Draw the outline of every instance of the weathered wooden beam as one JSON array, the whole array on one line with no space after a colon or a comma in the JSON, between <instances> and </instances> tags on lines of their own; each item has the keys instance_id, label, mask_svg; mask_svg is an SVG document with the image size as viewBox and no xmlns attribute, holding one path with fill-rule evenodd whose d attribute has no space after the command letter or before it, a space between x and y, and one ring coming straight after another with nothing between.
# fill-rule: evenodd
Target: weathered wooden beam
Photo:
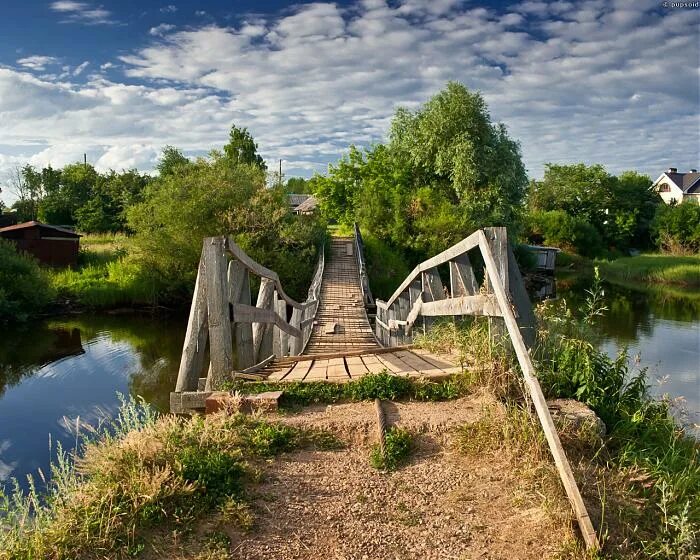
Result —
<instances>
[{"instance_id":1,"label":"weathered wooden beam","mask_svg":"<svg viewBox=\"0 0 700 560\"><path fill-rule=\"evenodd\" d=\"M224 250L224 237L212 237L205 239L203 252L206 283L211 372L208 376L208 389L217 389L227 380L233 368L233 356L231 324L230 320L227 281L227 265Z\"/></svg>"},{"instance_id":2,"label":"weathered wooden beam","mask_svg":"<svg viewBox=\"0 0 700 560\"><path fill-rule=\"evenodd\" d=\"M289 355L289 331L279 325L283 324L290 329L293 328L287 321L287 313L286 302L282 299L278 299L276 312L280 319L280 323L276 323L278 329L280 329L279 335L280 343L280 351L281 349L280 357L284 357ZM300 330L298 335L301 335Z\"/></svg>"},{"instance_id":3,"label":"weathered wooden beam","mask_svg":"<svg viewBox=\"0 0 700 560\"><path fill-rule=\"evenodd\" d=\"M261 265L248 256L235 242L232 237L228 237L226 243L226 249L250 271L262 278L267 278L273 282L277 290L280 297L293 307L301 308L302 304L287 296L282 287L277 273Z\"/></svg>"},{"instance_id":4,"label":"weathered wooden beam","mask_svg":"<svg viewBox=\"0 0 700 560\"><path fill-rule=\"evenodd\" d=\"M299 362L314 360L322 360L343 357L349 357L369 355L373 355L391 353L403 350L408 350L414 347L413 345L401 345L401 346L359 350L332 352L309 355L291 356L281 359L275 360L276 364L282 365Z\"/></svg>"},{"instance_id":5,"label":"weathered wooden beam","mask_svg":"<svg viewBox=\"0 0 700 560\"><path fill-rule=\"evenodd\" d=\"M429 317L465 315L501 317L502 315L497 299L495 295L473 295L428 302L423 302L420 311L421 315Z\"/></svg>"},{"instance_id":6,"label":"weathered wooden beam","mask_svg":"<svg viewBox=\"0 0 700 560\"><path fill-rule=\"evenodd\" d=\"M437 301L445 298L444 287L438 272L436 268L433 268L422 273L422 287L423 299L425 302L430 301Z\"/></svg>"},{"instance_id":7,"label":"weathered wooden beam","mask_svg":"<svg viewBox=\"0 0 700 560\"><path fill-rule=\"evenodd\" d=\"M579 527L587 548L592 549L600 549L598 539L557 432L539 383L536 377L535 369L512 310L504 284L500 277L498 265L491 250L490 244L484 232L479 232L479 244L491 282L503 315L506 327L516 353L523 375L526 384L563 484L578 521Z\"/></svg>"},{"instance_id":8,"label":"weathered wooden beam","mask_svg":"<svg viewBox=\"0 0 700 560\"><path fill-rule=\"evenodd\" d=\"M242 264L235 260L232 260L229 265L229 274L230 303L234 305L241 304L250 306L251 302L251 298L249 272ZM237 365L238 369L244 369L255 364L256 358L254 352L252 324L234 321L234 334L236 343Z\"/></svg>"},{"instance_id":9,"label":"weathered wooden beam","mask_svg":"<svg viewBox=\"0 0 700 560\"><path fill-rule=\"evenodd\" d=\"M450 263L450 289L452 298L478 294L479 288L467 253L455 257Z\"/></svg>"},{"instance_id":10,"label":"weathered wooden beam","mask_svg":"<svg viewBox=\"0 0 700 560\"><path fill-rule=\"evenodd\" d=\"M266 356L272 353L271 342L271 328L267 335L268 327L267 323L258 323L253 324L253 334L254 354L257 360L262 355ZM269 309L274 292L274 283L267 278L262 278L258 294L256 306L259 309Z\"/></svg>"},{"instance_id":11,"label":"weathered wooden beam","mask_svg":"<svg viewBox=\"0 0 700 560\"><path fill-rule=\"evenodd\" d=\"M261 309L255 306L240 304L233 305L233 315L235 323L268 323L276 326L282 331L289 335L296 336L301 336L301 331L297 328L293 327L288 323L282 319L278 313L269 309Z\"/></svg>"},{"instance_id":12,"label":"weathered wooden beam","mask_svg":"<svg viewBox=\"0 0 700 560\"><path fill-rule=\"evenodd\" d=\"M509 285L513 303L517 312L516 319L525 343L529 349L535 344L537 333L536 328L536 319L532 309L532 305L525 287L524 282L512 250L509 245L508 250L508 270L510 277Z\"/></svg>"},{"instance_id":13,"label":"weathered wooden beam","mask_svg":"<svg viewBox=\"0 0 700 560\"><path fill-rule=\"evenodd\" d=\"M178 392L196 390L200 373L204 364L205 349L208 336L208 324L206 294L206 284L204 276L204 260L202 256L199 265L183 348L175 391Z\"/></svg>"},{"instance_id":14,"label":"weathered wooden beam","mask_svg":"<svg viewBox=\"0 0 700 560\"><path fill-rule=\"evenodd\" d=\"M386 303L389 305L393 304L394 300L419 276L421 272L425 271L452 260L458 256L469 251L477 246L479 242L479 230L473 233L469 236L453 246L418 265L414 269L406 278Z\"/></svg>"},{"instance_id":15,"label":"weathered wooden beam","mask_svg":"<svg viewBox=\"0 0 700 560\"><path fill-rule=\"evenodd\" d=\"M303 331L301 336L290 336L290 354L294 356L300 354L302 349L303 343ZM294 307L290 321L290 325L295 328L302 330L301 327L301 321L302 311Z\"/></svg>"}]
</instances>

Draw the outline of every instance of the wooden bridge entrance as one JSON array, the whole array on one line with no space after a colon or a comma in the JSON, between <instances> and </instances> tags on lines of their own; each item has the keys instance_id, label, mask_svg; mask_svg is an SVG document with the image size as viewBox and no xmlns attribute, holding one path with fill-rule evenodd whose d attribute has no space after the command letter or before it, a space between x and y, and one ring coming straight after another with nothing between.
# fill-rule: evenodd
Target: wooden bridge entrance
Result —
<instances>
[{"instance_id":1,"label":"wooden bridge entrance","mask_svg":"<svg viewBox=\"0 0 700 560\"><path fill-rule=\"evenodd\" d=\"M361 238L356 226L354 237L333 239L328 264L322 250L306 301L300 303L287 296L276 273L253 261L230 237L205 238L175 392L171 393L171 409L178 413L203 408L206 397L232 379L265 379L281 381L318 381L341 382L379 371L415 377L442 377L461 371L451 356L438 356L410 347L415 330L427 330L436 317L489 316L495 331L508 335L518 359L528 395L535 409L587 547L598 548L598 541L535 374L529 350L535 336L533 312L504 228L484 228L416 267L387 302L372 300L366 273ZM251 274L261 278L255 307L251 303ZM477 276L468 253L478 253L485 272ZM375 330L373 335L365 308L376 304ZM207 342L209 349L209 367L206 377L199 379L205 363ZM441 282L449 275L449 284Z\"/></svg>"}]
</instances>

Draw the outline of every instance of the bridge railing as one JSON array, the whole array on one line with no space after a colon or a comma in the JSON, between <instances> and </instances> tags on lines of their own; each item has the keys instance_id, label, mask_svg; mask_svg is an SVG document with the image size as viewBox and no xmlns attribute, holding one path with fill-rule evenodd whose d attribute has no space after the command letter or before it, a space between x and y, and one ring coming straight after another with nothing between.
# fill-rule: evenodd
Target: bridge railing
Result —
<instances>
[{"instance_id":1,"label":"bridge railing","mask_svg":"<svg viewBox=\"0 0 700 560\"><path fill-rule=\"evenodd\" d=\"M253 260L228 236L205 238L192 302L175 392L197 391L199 387L199 375L203 368L208 343L210 363L205 386L206 391L216 389L236 371L252 370L275 357L301 354L311 336L315 316L318 308L325 258L321 249L306 302L299 303L286 294L276 273ZM261 279L255 306L251 301L251 273Z\"/></svg>"},{"instance_id":2,"label":"bridge railing","mask_svg":"<svg viewBox=\"0 0 700 560\"><path fill-rule=\"evenodd\" d=\"M587 547L597 549L600 545L558 435L538 380L529 350L535 340L535 322L529 299L512 252L509 247L505 228L487 228L477 231L452 247L418 265L403 282L387 302L377 300L376 336L387 347L409 342L418 323L424 330L438 316L470 316L479 315L497 318L494 326L503 334L506 329L515 351L529 396L536 411L565 489L577 518L581 532ZM479 285L469 258L469 251L480 251L485 268L484 281ZM449 265L449 287L444 286L437 268L442 265Z\"/></svg>"},{"instance_id":3,"label":"bridge railing","mask_svg":"<svg viewBox=\"0 0 700 560\"><path fill-rule=\"evenodd\" d=\"M371 292L364 255L364 245L361 233L357 222L354 222L354 234L355 252L358 264L359 278L360 286L365 307L372 307L376 304Z\"/></svg>"},{"instance_id":4,"label":"bridge railing","mask_svg":"<svg viewBox=\"0 0 700 560\"><path fill-rule=\"evenodd\" d=\"M375 336L385 347L411 343L416 329L424 332L438 316L484 316L502 318L503 314L498 303L491 274L486 267L483 284L479 284L468 253L481 249L482 255L486 247L492 254L496 268L506 290L509 303L515 310L515 316L522 336L529 347L535 339L535 326L531 305L512 251L509 247L505 228L487 228L477 231L448 249L416 266L394 293L388 301L376 300L377 314L375 325ZM449 266L449 284L444 286L437 267Z\"/></svg>"}]
</instances>

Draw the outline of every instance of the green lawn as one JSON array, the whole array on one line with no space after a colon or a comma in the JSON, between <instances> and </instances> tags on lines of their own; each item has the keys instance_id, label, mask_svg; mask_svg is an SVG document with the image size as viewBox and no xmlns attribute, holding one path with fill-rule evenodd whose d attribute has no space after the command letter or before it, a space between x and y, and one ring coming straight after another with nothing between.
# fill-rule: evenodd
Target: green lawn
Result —
<instances>
[{"instance_id":1,"label":"green lawn","mask_svg":"<svg viewBox=\"0 0 700 560\"><path fill-rule=\"evenodd\" d=\"M700 256L678 256L658 254L646 254L638 256L621 258L610 262L606 261L598 262L602 277L608 280L633 281L641 282L669 284L694 288L700 288Z\"/></svg>"}]
</instances>

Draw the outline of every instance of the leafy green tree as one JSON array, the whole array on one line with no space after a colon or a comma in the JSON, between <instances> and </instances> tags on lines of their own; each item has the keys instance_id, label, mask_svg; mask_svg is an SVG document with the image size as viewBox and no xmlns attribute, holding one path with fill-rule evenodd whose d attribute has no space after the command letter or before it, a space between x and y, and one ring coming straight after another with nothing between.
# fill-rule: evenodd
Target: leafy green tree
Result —
<instances>
[{"instance_id":1,"label":"leafy green tree","mask_svg":"<svg viewBox=\"0 0 700 560\"><path fill-rule=\"evenodd\" d=\"M542 212L563 211L570 217L585 221L596 229L603 242L601 250L625 250L631 247L645 248L651 244L650 226L661 198L650 189L651 183L648 177L632 171L624 172L618 177L609 174L602 165L587 166L581 163L570 165L546 164L543 181L532 181L528 201L530 211L534 213Z\"/></svg>"},{"instance_id":2,"label":"leafy green tree","mask_svg":"<svg viewBox=\"0 0 700 560\"><path fill-rule=\"evenodd\" d=\"M687 201L680 204L674 205L663 204L659 206L652 225L652 230L654 238L660 248L673 253L700 252L700 205Z\"/></svg>"},{"instance_id":3,"label":"leafy green tree","mask_svg":"<svg viewBox=\"0 0 700 560\"><path fill-rule=\"evenodd\" d=\"M49 191L40 203L39 212L39 220L49 223L63 225L75 225L77 221L76 211L89 201L94 194L96 185L100 177L92 165L86 165L82 163L68 164L61 170L60 182Z\"/></svg>"},{"instance_id":4,"label":"leafy green tree","mask_svg":"<svg viewBox=\"0 0 700 560\"><path fill-rule=\"evenodd\" d=\"M179 169L189 164L190 160L186 157L184 155L181 150L170 145L166 145L162 151L161 157L156 166L156 169L161 177L162 176L169 175L174 173Z\"/></svg>"},{"instance_id":5,"label":"leafy green tree","mask_svg":"<svg viewBox=\"0 0 700 560\"><path fill-rule=\"evenodd\" d=\"M307 179L300 177L290 177L285 184L285 190L287 193L306 194L312 194L314 191L314 179Z\"/></svg>"},{"instance_id":6,"label":"leafy green tree","mask_svg":"<svg viewBox=\"0 0 700 560\"><path fill-rule=\"evenodd\" d=\"M278 189L268 189L265 185L265 174L257 165L245 164L232 165L227 157L214 152L211 159L198 159L176 173L160 177L146 185L143 201L127 209L128 224L133 233L134 255L144 268L152 272L164 290L166 298L187 298L193 286L204 237L231 234L253 257L278 272L291 296L304 299L315 262L316 245L325 228L316 218L309 216L295 216L289 212L284 192Z\"/></svg>"},{"instance_id":7,"label":"leafy green tree","mask_svg":"<svg viewBox=\"0 0 700 560\"><path fill-rule=\"evenodd\" d=\"M230 165L235 166L242 164L248 164L256 166L262 171L266 171L267 167L263 159L257 152L258 146L251 135L246 128L239 128L234 124L231 129L229 137L229 141L223 148L225 156Z\"/></svg>"}]
</instances>

